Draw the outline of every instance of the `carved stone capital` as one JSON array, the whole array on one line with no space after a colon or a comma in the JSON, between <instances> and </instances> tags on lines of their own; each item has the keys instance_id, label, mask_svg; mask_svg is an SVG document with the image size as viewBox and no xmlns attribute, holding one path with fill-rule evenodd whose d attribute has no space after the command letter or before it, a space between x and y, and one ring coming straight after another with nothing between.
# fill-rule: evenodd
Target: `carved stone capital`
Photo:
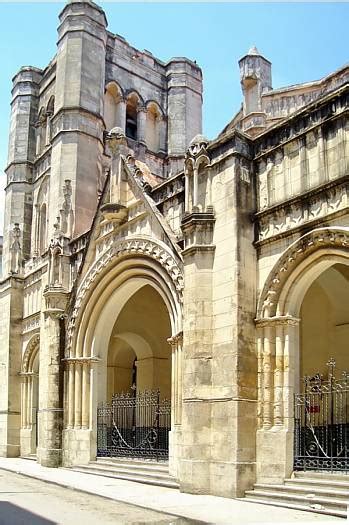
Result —
<instances>
[{"instance_id":1,"label":"carved stone capital","mask_svg":"<svg viewBox=\"0 0 349 525\"><path fill-rule=\"evenodd\" d=\"M301 319L288 315L283 316L267 317L263 318L255 319L255 323L257 328L271 327L278 326L298 326L301 320Z\"/></svg>"},{"instance_id":2,"label":"carved stone capital","mask_svg":"<svg viewBox=\"0 0 349 525\"><path fill-rule=\"evenodd\" d=\"M168 344L169 343L173 350L179 346L177 345L181 345L183 341L183 333L182 331L175 335L174 335L167 339Z\"/></svg>"},{"instance_id":3,"label":"carved stone capital","mask_svg":"<svg viewBox=\"0 0 349 525\"><path fill-rule=\"evenodd\" d=\"M44 312L45 316L49 316L54 319L61 319L66 317L65 311L68 303L70 293L65 288L58 286L47 286L44 291L43 295L45 299L45 308Z\"/></svg>"}]
</instances>

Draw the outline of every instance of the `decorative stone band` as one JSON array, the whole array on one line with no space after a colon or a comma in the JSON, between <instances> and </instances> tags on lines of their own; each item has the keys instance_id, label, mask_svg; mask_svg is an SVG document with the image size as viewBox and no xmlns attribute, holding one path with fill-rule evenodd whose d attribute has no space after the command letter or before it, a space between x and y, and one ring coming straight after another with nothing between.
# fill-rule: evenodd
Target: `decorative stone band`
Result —
<instances>
[{"instance_id":1,"label":"decorative stone band","mask_svg":"<svg viewBox=\"0 0 349 525\"><path fill-rule=\"evenodd\" d=\"M267 326L274 326L278 325L285 326L298 326L301 320L292 316L288 315L284 315L286 316L278 316L255 319L255 323L257 328L263 328Z\"/></svg>"},{"instance_id":2,"label":"decorative stone band","mask_svg":"<svg viewBox=\"0 0 349 525\"><path fill-rule=\"evenodd\" d=\"M69 320L67 330L67 350L71 348L76 321L84 303L93 284L101 273L109 266L114 265L117 260L127 256L142 256L153 259L163 267L171 279L178 294L179 301L182 302L182 298L184 283L183 274L176 260L168 248L149 239L133 238L114 243L92 266L82 281L77 291L74 307Z\"/></svg>"},{"instance_id":3,"label":"decorative stone band","mask_svg":"<svg viewBox=\"0 0 349 525\"><path fill-rule=\"evenodd\" d=\"M269 275L261 293L257 310L257 318L264 318L272 317L276 312L280 294L284 284L294 269L309 255L313 252L319 249L329 248L336 249L348 249L349 245L349 228L343 227L327 227L315 229L301 237L289 246L276 263Z\"/></svg>"},{"instance_id":4,"label":"decorative stone band","mask_svg":"<svg viewBox=\"0 0 349 525\"><path fill-rule=\"evenodd\" d=\"M87 357L70 357L62 359L62 362L64 362L68 364L73 363L97 363L101 361L102 360L98 357L94 356L91 356Z\"/></svg>"}]
</instances>

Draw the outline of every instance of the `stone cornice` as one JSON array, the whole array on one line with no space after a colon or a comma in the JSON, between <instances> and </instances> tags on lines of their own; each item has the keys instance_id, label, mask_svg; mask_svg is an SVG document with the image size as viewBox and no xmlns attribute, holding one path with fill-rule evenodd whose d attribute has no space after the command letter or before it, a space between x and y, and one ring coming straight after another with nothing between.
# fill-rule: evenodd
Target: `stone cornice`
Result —
<instances>
[{"instance_id":1,"label":"stone cornice","mask_svg":"<svg viewBox=\"0 0 349 525\"><path fill-rule=\"evenodd\" d=\"M255 161L271 153L279 148L327 122L341 117L348 114L348 97L349 85L347 84L335 91L330 93L297 111L268 129L254 140Z\"/></svg>"},{"instance_id":2,"label":"stone cornice","mask_svg":"<svg viewBox=\"0 0 349 525\"><path fill-rule=\"evenodd\" d=\"M258 237L254 244L259 247L274 241L294 234L305 229L304 227L315 227L349 213L349 174L338 179L333 180L300 195L292 198L256 213L252 218L258 225Z\"/></svg>"}]
</instances>

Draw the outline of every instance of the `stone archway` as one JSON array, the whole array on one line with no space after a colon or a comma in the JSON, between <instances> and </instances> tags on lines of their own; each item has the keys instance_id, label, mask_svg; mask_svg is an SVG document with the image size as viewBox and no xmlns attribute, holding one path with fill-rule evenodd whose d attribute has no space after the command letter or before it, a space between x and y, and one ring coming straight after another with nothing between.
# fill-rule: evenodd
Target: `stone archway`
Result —
<instances>
[{"instance_id":1,"label":"stone archway","mask_svg":"<svg viewBox=\"0 0 349 525\"><path fill-rule=\"evenodd\" d=\"M39 357L40 339L39 334L35 334L28 343L22 359L21 374L22 381L21 386L21 417L20 446L21 456L25 456L35 454L38 444L38 434L37 415L39 403Z\"/></svg>"},{"instance_id":2,"label":"stone archway","mask_svg":"<svg viewBox=\"0 0 349 525\"><path fill-rule=\"evenodd\" d=\"M115 324L127 303L143 289L150 290L159 297L167 313L169 330L167 334L171 339L172 352L171 397L175 400L173 411L180 405L178 389L181 384L180 370L181 350L181 338L176 336L181 333L181 271L171 252L161 244L157 245L153 241L132 239L113 246L110 253L92 267L83 280L78 290L74 309L68 327L68 353L66 357L65 390L65 422L63 460L66 465L85 463L96 457L97 405L107 400L107 374L109 346ZM143 337L151 349L152 343L142 334L138 334L138 341L134 336L134 331L124 327L119 332L119 338L136 353ZM176 428L172 427L171 434L171 442L176 443ZM130 331L133 336L132 342L129 336ZM173 455L174 445L169 453Z\"/></svg>"},{"instance_id":3,"label":"stone archway","mask_svg":"<svg viewBox=\"0 0 349 525\"><path fill-rule=\"evenodd\" d=\"M269 275L259 299L256 319L258 364L258 420L257 443L257 482L279 483L292 473L293 467L293 437L294 393L299 390L301 369L301 322L303 301L308 298L307 293L318 279L323 279L336 265L349 266L349 229L340 227L336 228L320 228L305 235L290 246L282 255Z\"/></svg>"}]
</instances>

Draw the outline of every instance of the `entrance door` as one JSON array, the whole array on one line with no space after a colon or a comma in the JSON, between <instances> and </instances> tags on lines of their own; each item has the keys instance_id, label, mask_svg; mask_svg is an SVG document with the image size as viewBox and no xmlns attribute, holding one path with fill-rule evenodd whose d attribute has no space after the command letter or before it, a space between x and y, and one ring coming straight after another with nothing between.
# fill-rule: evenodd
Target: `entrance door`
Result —
<instances>
[{"instance_id":1,"label":"entrance door","mask_svg":"<svg viewBox=\"0 0 349 525\"><path fill-rule=\"evenodd\" d=\"M139 392L135 395L127 393L115 394L112 398L111 403L107 403L100 406L97 411L97 456L102 457L123 456L142 457L160 459L167 459L169 445L168 438L171 421L171 406L168 400L160 398L160 390Z\"/></svg>"},{"instance_id":2,"label":"entrance door","mask_svg":"<svg viewBox=\"0 0 349 525\"><path fill-rule=\"evenodd\" d=\"M335 360L331 358L328 362L328 373L327 378L318 373L312 377L305 376L303 381L304 385L304 392L295 395L295 443L294 470L309 470L342 471L349 472L349 373L344 372L337 378L335 374Z\"/></svg>"}]
</instances>

